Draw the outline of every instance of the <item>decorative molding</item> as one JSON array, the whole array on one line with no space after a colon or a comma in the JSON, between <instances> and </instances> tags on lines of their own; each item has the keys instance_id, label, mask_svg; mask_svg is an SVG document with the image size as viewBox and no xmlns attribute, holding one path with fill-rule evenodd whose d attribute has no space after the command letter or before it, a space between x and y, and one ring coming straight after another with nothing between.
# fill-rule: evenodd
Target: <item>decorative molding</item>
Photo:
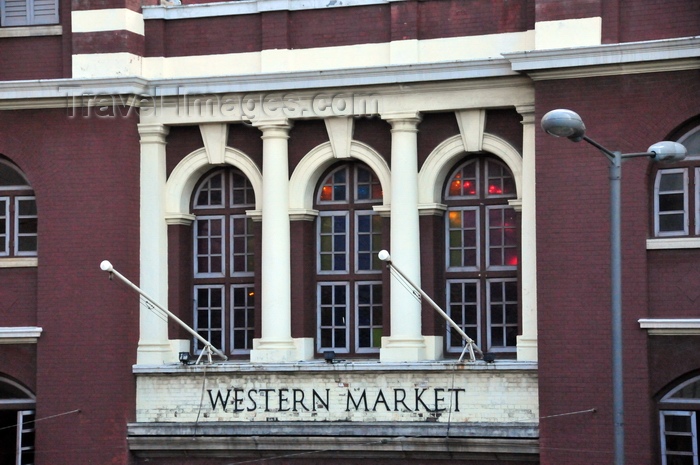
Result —
<instances>
[{"instance_id":1,"label":"decorative molding","mask_svg":"<svg viewBox=\"0 0 700 465\"><path fill-rule=\"evenodd\" d=\"M460 110L455 112L465 152L478 152L483 149L482 145L483 141L486 113L485 109L475 109L471 110Z\"/></svg>"},{"instance_id":2,"label":"decorative molding","mask_svg":"<svg viewBox=\"0 0 700 465\"><path fill-rule=\"evenodd\" d=\"M433 203L429 204L418 204L419 216L442 216L445 212L447 210L447 206L445 204L437 203Z\"/></svg>"},{"instance_id":3,"label":"decorative molding","mask_svg":"<svg viewBox=\"0 0 700 465\"><path fill-rule=\"evenodd\" d=\"M0 327L0 344L36 344L43 330L41 327Z\"/></svg>"},{"instance_id":4,"label":"decorative molding","mask_svg":"<svg viewBox=\"0 0 700 465\"><path fill-rule=\"evenodd\" d=\"M696 336L700 336L700 319L639 319L640 328L647 330L649 335L674 336L691 335Z\"/></svg>"},{"instance_id":5,"label":"decorative molding","mask_svg":"<svg viewBox=\"0 0 700 465\"><path fill-rule=\"evenodd\" d=\"M222 123L205 123L199 125L199 127L205 148L206 153L210 164L215 165L220 165L225 163L226 144L227 144L229 128L228 124Z\"/></svg>"},{"instance_id":6,"label":"decorative molding","mask_svg":"<svg viewBox=\"0 0 700 465\"><path fill-rule=\"evenodd\" d=\"M0 268L15 268L38 267L38 257L23 257L1 258L0 256Z\"/></svg>"},{"instance_id":7,"label":"decorative molding","mask_svg":"<svg viewBox=\"0 0 700 465\"><path fill-rule=\"evenodd\" d=\"M502 55L511 63L513 71L526 73L534 80L544 80L645 73L683 70L700 68L700 37L693 37L613 44L607 44L592 46L505 53Z\"/></svg>"},{"instance_id":8,"label":"decorative molding","mask_svg":"<svg viewBox=\"0 0 700 465\"><path fill-rule=\"evenodd\" d=\"M683 249L689 249L700 248L700 238L694 237L675 237L673 238L655 238L647 239L646 244L647 250L660 250Z\"/></svg>"},{"instance_id":9,"label":"decorative molding","mask_svg":"<svg viewBox=\"0 0 700 465\"><path fill-rule=\"evenodd\" d=\"M350 158L350 151L354 128L354 118L347 116L345 117L334 117L324 118L324 120L333 152L335 158Z\"/></svg>"},{"instance_id":10,"label":"decorative molding","mask_svg":"<svg viewBox=\"0 0 700 465\"><path fill-rule=\"evenodd\" d=\"M144 20L155 19L174 20L222 16L245 15L273 11L290 11L344 7L372 5L381 5L405 0L346 0L340 1L318 0L245 0L209 3L181 5L179 0L170 4L158 5L144 5L142 8Z\"/></svg>"},{"instance_id":11,"label":"decorative molding","mask_svg":"<svg viewBox=\"0 0 700 465\"><path fill-rule=\"evenodd\" d=\"M63 34L63 29L61 25L53 25L51 26L36 26L0 28L0 39L5 38L29 37L50 36L58 36Z\"/></svg>"}]
</instances>

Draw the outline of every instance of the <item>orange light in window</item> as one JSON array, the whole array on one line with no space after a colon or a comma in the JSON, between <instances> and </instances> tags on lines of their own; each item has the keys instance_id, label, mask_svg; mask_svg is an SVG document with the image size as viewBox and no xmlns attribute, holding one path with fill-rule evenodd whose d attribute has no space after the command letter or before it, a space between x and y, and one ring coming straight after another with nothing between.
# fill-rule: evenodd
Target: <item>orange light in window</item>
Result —
<instances>
[{"instance_id":1,"label":"orange light in window","mask_svg":"<svg viewBox=\"0 0 700 465\"><path fill-rule=\"evenodd\" d=\"M332 187L327 185L322 187L321 193L320 200L328 201L332 200Z\"/></svg>"},{"instance_id":2,"label":"orange light in window","mask_svg":"<svg viewBox=\"0 0 700 465\"><path fill-rule=\"evenodd\" d=\"M248 296L252 296L251 297L255 295L255 293L253 292L249 292Z\"/></svg>"},{"instance_id":3,"label":"orange light in window","mask_svg":"<svg viewBox=\"0 0 700 465\"><path fill-rule=\"evenodd\" d=\"M502 194L503 192L501 188L495 185L490 185L488 190L489 194Z\"/></svg>"}]
</instances>

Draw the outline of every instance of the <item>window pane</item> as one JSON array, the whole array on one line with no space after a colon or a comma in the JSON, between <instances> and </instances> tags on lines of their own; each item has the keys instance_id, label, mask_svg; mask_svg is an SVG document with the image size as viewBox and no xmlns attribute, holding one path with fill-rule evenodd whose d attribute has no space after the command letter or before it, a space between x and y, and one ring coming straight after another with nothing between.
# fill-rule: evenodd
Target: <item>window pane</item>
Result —
<instances>
[{"instance_id":1,"label":"window pane","mask_svg":"<svg viewBox=\"0 0 700 465\"><path fill-rule=\"evenodd\" d=\"M255 293L252 285L234 285L232 289L231 321L232 325L231 330L233 334L231 352L240 351L249 351L252 347L255 326L254 317Z\"/></svg>"},{"instance_id":2,"label":"window pane","mask_svg":"<svg viewBox=\"0 0 700 465\"><path fill-rule=\"evenodd\" d=\"M478 165L476 161L470 161L460 168L454 175L448 184L447 197L472 197L477 195L478 184L477 177L477 169Z\"/></svg>"},{"instance_id":3,"label":"window pane","mask_svg":"<svg viewBox=\"0 0 700 465\"><path fill-rule=\"evenodd\" d=\"M320 217L319 236L319 248L318 255L319 271L324 272L339 271L337 272L347 271L347 223L348 219L347 214L343 213L339 215L325 215Z\"/></svg>"},{"instance_id":4,"label":"window pane","mask_svg":"<svg viewBox=\"0 0 700 465\"><path fill-rule=\"evenodd\" d=\"M223 307L224 295L224 290L223 286L195 286L194 329L204 338L210 341L218 350L223 350L223 338L224 318ZM195 351L203 349L200 340L194 339Z\"/></svg>"},{"instance_id":5,"label":"window pane","mask_svg":"<svg viewBox=\"0 0 700 465\"><path fill-rule=\"evenodd\" d=\"M674 172L672 173L662 173L660 178L659 185L659 192L674 191L682 191L684 188L684 174L681 172Z\"/></svg>"},{"instance_id":6,"label":"window pane","mask_svg":"<svg viewBox=\"0 0 700 465\"><path fill-rule=\"evenodd\" d=\"M515 194L515 183L509 170L501 164L492 160L488 160L486 166L488 182L488 186L486 194L487 197L492 197L509 196Z\"/></svg>"},{"instance_id":7,"label":"window pane","mask_svg":"<svg viewBox=\"0 0 700 465\"><path fill-rule=\"evenodd\" d=\"M196 274L204 274L223 275L223 261L224 247L223 226L224 216L217 216L215 217L198 217L195 226L195 254L197 266Z\"/></svg>"},{"instance_id":8,"label":"window pane","mask_svg":"<svg viewBox=\"0 0 700 465\"><path fill-rule=\"evenodd\" d=\"M464 209L462 210L454 210L448 211L447 219L448 237L448 247L449 267L478 267L477 258L478 237L477 218L478 210L474 209Z\"/></svg>"},{"instance_id":9,"label":"window pane","mask_svg":"<svg viewBox=\"0 0 700 465\"><path fill-rule=\"evenodd\" d=\"M685 231L685 214L665 214L659 216L659 232Z\"/></svg>"},{"instance_id":10,"label":"window pane","mask_svg":"<svg viewBox=\"0 0 700 465\"><path fill-rule=\"evenodd\" d=\"M321 284L318 291L320 296L319 300L318 317L318 350L322 351L326 349L337 349L344 350L348 348L347 339L347 321L348 317L347 296L347 284L341 283L339 284Z\"/></svg>"},{"instance_id":11,"label":"window pane","mask_svg":"<svg viewBox=\"0 0 700 465\"><path fill-rule=\"evenodd\" d=\"M365 284L358 284L357 289L357 330L359 335L358 346L359 349L377 349L381 346L382 326L382 296L380 283L369 283Z\"/></svg>"},{"instance_id":12,"label":"window pane","mask_svg":"<svg viewBox=\"0 0 700 465\"><path fill-rule=\"evenodd\" d=\"M210 178L201 185L196 193L194 205L197 207L212 207L223 206L223 181L224 171L221 170L213 174L212 174Z\"/></svg>"},{"instance_id":13,"label":"window pane","mask_svg":"<svg viewBox=\"0 0 700 465\"><path fill-rule=\"evenodd\" d=\"M447 291L448 297L448 314L463 331L478 342L478 282L470 282L454 281L448 283L448 287ZM461 336L451 329L449 325L447 326L448 336L448 349L456 349L461 350L463 343Z\"/></svg>"}]
</instances>

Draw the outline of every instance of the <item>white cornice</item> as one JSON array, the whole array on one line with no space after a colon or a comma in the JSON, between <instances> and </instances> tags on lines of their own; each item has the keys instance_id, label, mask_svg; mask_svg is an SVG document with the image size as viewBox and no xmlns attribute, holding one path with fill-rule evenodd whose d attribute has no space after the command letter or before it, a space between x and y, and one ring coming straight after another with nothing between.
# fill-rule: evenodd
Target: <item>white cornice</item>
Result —
<instances>
[{"instance_id":1,"label":"white cornice","mask_svg":"<svg viewBox=\"0 0 700 465\"><path fill-rule=\"evenodd\" d=\"M171 20L234 15L254 14L269 11L288 11L372 5L380 5L403 0L344 0L340 1L318 0L244 0L210 3L181 5L179 0L174 0L165 5L147 6L142 7L144 19L158 19Z\"/></svg>"},{"instance_id":2,"label":"white cornice","mask_svg":"<svg viewBox=\"0 0 700 465\"><path fill-rule=\"evenodd\" d=\"M677 336L684 335L700 335L700 319L639 319L640 328L647 330L649 335Z\"/></svg>"},{"instance_id":3,"label":"white cornice","mask_svg":"<svg viewBox=\"0 0 700 465\"><path fill-rule=\"evenodd\" d=\"M613 75L685 70L700 68L700 36L682 38L581 47L506 53L502 55L511 62L513 70L527 74L534 80L548 80Z\"/></svg>"},{"instance_id":4,"label":"white cornice","mask_svg":"<svg viewBox=\"0 0 700 465\"><path fill-rule=\"evenodd\" d=\"M510 69L510 63L504 59L478 60L330 70L256 74L228 76L148 80L137 76L108 78L33 80L0 82L0 110L34 108L74 108L88 106L91 98L111 96L143 96L147 99L181 97L185 95L305 90L315 89L397 85L397 92L402 92L402 86L417 83L423 86L434 82L441 87L452 85L446 81L471 80L470 85L488 87L493 85L489 78L508 78L518 80L523 79ZM117 103L139 106L138 101L129 100Z\"/></svg>"},{"instance_id":5,"label":"white cornice","mask_svg":"<svg viewBox=\"0 0 700 465\"><path fill-rule=\"evenodd\" d=\"M42 328L38 327L0 327L0 344L36 344L42 332Z\"/></svg>"}]
</instances>

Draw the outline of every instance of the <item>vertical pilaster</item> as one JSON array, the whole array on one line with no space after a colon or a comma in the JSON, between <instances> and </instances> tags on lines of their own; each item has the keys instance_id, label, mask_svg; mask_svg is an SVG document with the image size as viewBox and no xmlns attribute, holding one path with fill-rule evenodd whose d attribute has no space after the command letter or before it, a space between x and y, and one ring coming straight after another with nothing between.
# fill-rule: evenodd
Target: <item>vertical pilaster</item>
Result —
<instances>
[{"instance_id":1,"label":"vertical pilaster","mask_svg":"<svg viewBox=\"0 0 700 465\"><path fill-rule=\"evenodd\" d=\"M291 335L291 274L288 153L288 143L290 123L286 120L260 122L255 125L262 131L263 149L262 227L261 272L261 338L254 341L254 348L251 352L251 362L288 362L308 358L308 354L300 354Z\"/></svg>"},{"instance_id":2,"label":"vertical pilaster","mask_svg":"<svg viewBox=\"0 0 700 465\"><path fill-rule=\"evenodd\" d=\"M167 226L165 218L166 148L166 137L169 131L168 127L160 124L139 124L141 154L140 173L140 279L139 284L142 290L160 305L167 308L168 285L167 266ZM171 349L168 337L168 321L156 309L152 310L142 305L140 312L140 335L137 353L137 363L155 365L175 362L175 354Z\"/></svg>"},{"instance_id":3,"label":"vertical pilaster","mask_svg":"<svg viewBox=\"0 0 700 465\"><path fill-rule=\"evenodd\" d=\"M534 106L523 106L516 109L523 116L523 163L522 186L521 235L521 241L522 329L522 333L517 340L517 360L537 361L537 261L536 238L536 193L535 126Z\"/></svg>"},{"instance_id":4,"label":"vertical pilaster","mask_svg":"<svg viewBox=\"0 0 700 465\"><path fill-rule=\"evenodd\" d=\"M420 242L417 188L418 184L417 155L417 126L420 121L419 113L382 115L391 125L392 142L391 155L391 230L390 238L392 262L416 284L420 286ZM391 298L390 312L391 316L391 336L383 338L380 359L384 361L417 361L426 359L426 347L421 328L421 302L393 276L390 284Z\"/></svg>"}]
</instances>

